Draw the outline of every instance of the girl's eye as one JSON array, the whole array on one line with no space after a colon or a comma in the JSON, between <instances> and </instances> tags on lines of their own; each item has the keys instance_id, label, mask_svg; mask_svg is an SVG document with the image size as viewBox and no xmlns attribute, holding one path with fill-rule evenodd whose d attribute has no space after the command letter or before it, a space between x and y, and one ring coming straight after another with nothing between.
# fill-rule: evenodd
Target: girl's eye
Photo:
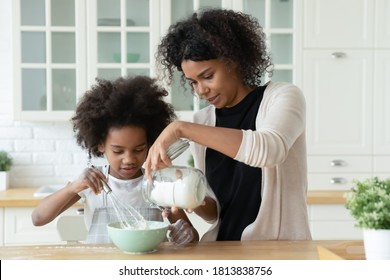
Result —
<instances>
[{"instance_id":1,"label":"girl's eye","mask_svg":"<svg viewBox=\"0 0 390 280\"><path fill-rule=\"evenodd\" d=\"M124 152L122 151L115 151L114 149L113 153L116 154L120 154Z\"/></svg>"},{"instance_id":2,"label":"girl's eye","mask_svg":"<svg viewBox=\"0 0 390 280\"><path fill-rule=\"evenodd\" d=\"M145 151L146 147L138 149L135 150L136 153L141 153Z\"/></svg>"}]
</instances>

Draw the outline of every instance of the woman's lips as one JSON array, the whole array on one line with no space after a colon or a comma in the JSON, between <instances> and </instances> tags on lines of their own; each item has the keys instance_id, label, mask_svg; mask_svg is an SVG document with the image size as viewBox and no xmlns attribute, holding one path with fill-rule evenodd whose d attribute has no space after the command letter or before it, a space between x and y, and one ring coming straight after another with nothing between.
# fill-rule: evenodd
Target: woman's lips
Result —
<instances>
[{"instance_id":1,"label":"woman's lips","mask_svg":"<svg viewBox=\"0 0 390 280\"><path fill-rule=\"evenodd\" d=\"M214 96L210 98L207 99L208 102L212 104L215 103L216 99L220 96L219 95L215 95L217 96Z\"/></svg>"}]
</instances>

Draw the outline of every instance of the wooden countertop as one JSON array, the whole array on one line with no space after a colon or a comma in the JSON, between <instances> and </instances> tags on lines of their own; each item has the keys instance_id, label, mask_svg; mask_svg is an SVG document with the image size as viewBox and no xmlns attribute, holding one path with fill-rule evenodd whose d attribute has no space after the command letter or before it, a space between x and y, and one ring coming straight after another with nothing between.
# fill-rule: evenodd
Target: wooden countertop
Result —
<instances>
[{"instance_id":1,"label":"wooden countertop","mask_svg":"<svg viewBox=\"0 0 390 280\"><path fill-rule=\"evenodd\" d=\"M5 191L0 191L0 207L35 207L39 204L43 197L34 197L34 193L36 192L38 188L12 188Z\"/></svg>"},{"instance_id":2,"label":"wooden countertop","mask_svg":"<svg viewBox=\"0 0 390 280\"><path fill-rule=\"evenodd\" d=\"M332 248L336 250L341 259L365 259L363 241L333 241L230 241L202 242L195 245L190 245L183 247L176 247L169 243L162 243L158 249L154 252L146 254L127 254L122 252L112 244L89 244L67 245L12 246L1 247L0 254L0 260L10 260L14 259L23 260L35 259L46 260L50 259L61 260L81 260L85 259L122 260L128 259L147 260L251 260L311 260L326 259L326 255L322 254L319 248Z\"/></svg>"},{"instance_id":3,"label":"wooden countertop","mask_svg":"<svg viewBox=\"0 0 390 280\"><path fill-rule=\"evenodd\" d=\"M0 191L0 207L36 207L39 203L42 197L34 197L34 192L38 189L34 188L12 188L5 191ZM307 202L309 204L345 204L344 193L347 191L308 191Z\"/></svg>"}]
</instances>

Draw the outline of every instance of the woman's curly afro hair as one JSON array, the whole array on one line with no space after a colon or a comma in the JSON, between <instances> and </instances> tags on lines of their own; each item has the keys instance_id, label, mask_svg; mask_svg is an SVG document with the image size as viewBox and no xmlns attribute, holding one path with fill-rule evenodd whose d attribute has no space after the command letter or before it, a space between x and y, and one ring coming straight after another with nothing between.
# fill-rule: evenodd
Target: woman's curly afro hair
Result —
<instances>
[{"instance_id":1,"label":"woman's curly afro hair","mask_svg":"<svg viewBox=\"0 0 390 280\"><path fill-rule=\"evenodd\" d=\"M102 156L98 149L98 145L104 143L110 128L121 128L127 126L135 126L145 129L147 137L148 147L152 144L164 128L171 122L176 119L173 107L164 101L164 97L167 96L167 92L156 84L154 79L144 76L134 76L136 77L119 78L114 81L96 79L97 83L89 90L84 95L79 102L74 115L71 120L77 143L84 149L88 151L89 156Z\"/></svg>"},{"instance_id":2,"label":"woman's curly afro hair","mask_svg":"<svg viewBox=\"0 0 390 280\"><path fill-rule=\"evenodd\" d=\"M253 86L257 86L261 84L261 77L266 72L272 72L272 66L271 58L267 51L265 35L262 28L254 17L244 13L223 9L207 9L193 15L170 26L167 33L162 40L158 47L156 57L158 61L159 73L164 78L166 78L169 85L172 81L175 70L182 71L181 64L183 60L203 61L213 59L219 59L234 62L237 66L238 72L246 85ZM182 82L184 83L185 78L182 72Z\"/></svg>"}]
</instances>

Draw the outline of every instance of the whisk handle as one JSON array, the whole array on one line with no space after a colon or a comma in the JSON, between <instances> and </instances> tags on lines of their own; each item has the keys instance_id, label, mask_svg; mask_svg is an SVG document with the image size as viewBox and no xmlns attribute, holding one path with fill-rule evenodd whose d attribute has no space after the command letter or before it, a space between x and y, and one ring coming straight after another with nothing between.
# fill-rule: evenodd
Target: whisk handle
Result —
<instances>
[{"instance_id":1,"label":"whisk handle","mask_svg":"<svg viewBox=\"0 0 390 280\"><path fill-rule=\"evenodd\" d=\"M103 184L103 189L107 194L111 192L112 190L110 187L105 181L101 180ZM91 163L90 167L96 169L98 169L93 165Z\"/></svg>"}]
</instances>

